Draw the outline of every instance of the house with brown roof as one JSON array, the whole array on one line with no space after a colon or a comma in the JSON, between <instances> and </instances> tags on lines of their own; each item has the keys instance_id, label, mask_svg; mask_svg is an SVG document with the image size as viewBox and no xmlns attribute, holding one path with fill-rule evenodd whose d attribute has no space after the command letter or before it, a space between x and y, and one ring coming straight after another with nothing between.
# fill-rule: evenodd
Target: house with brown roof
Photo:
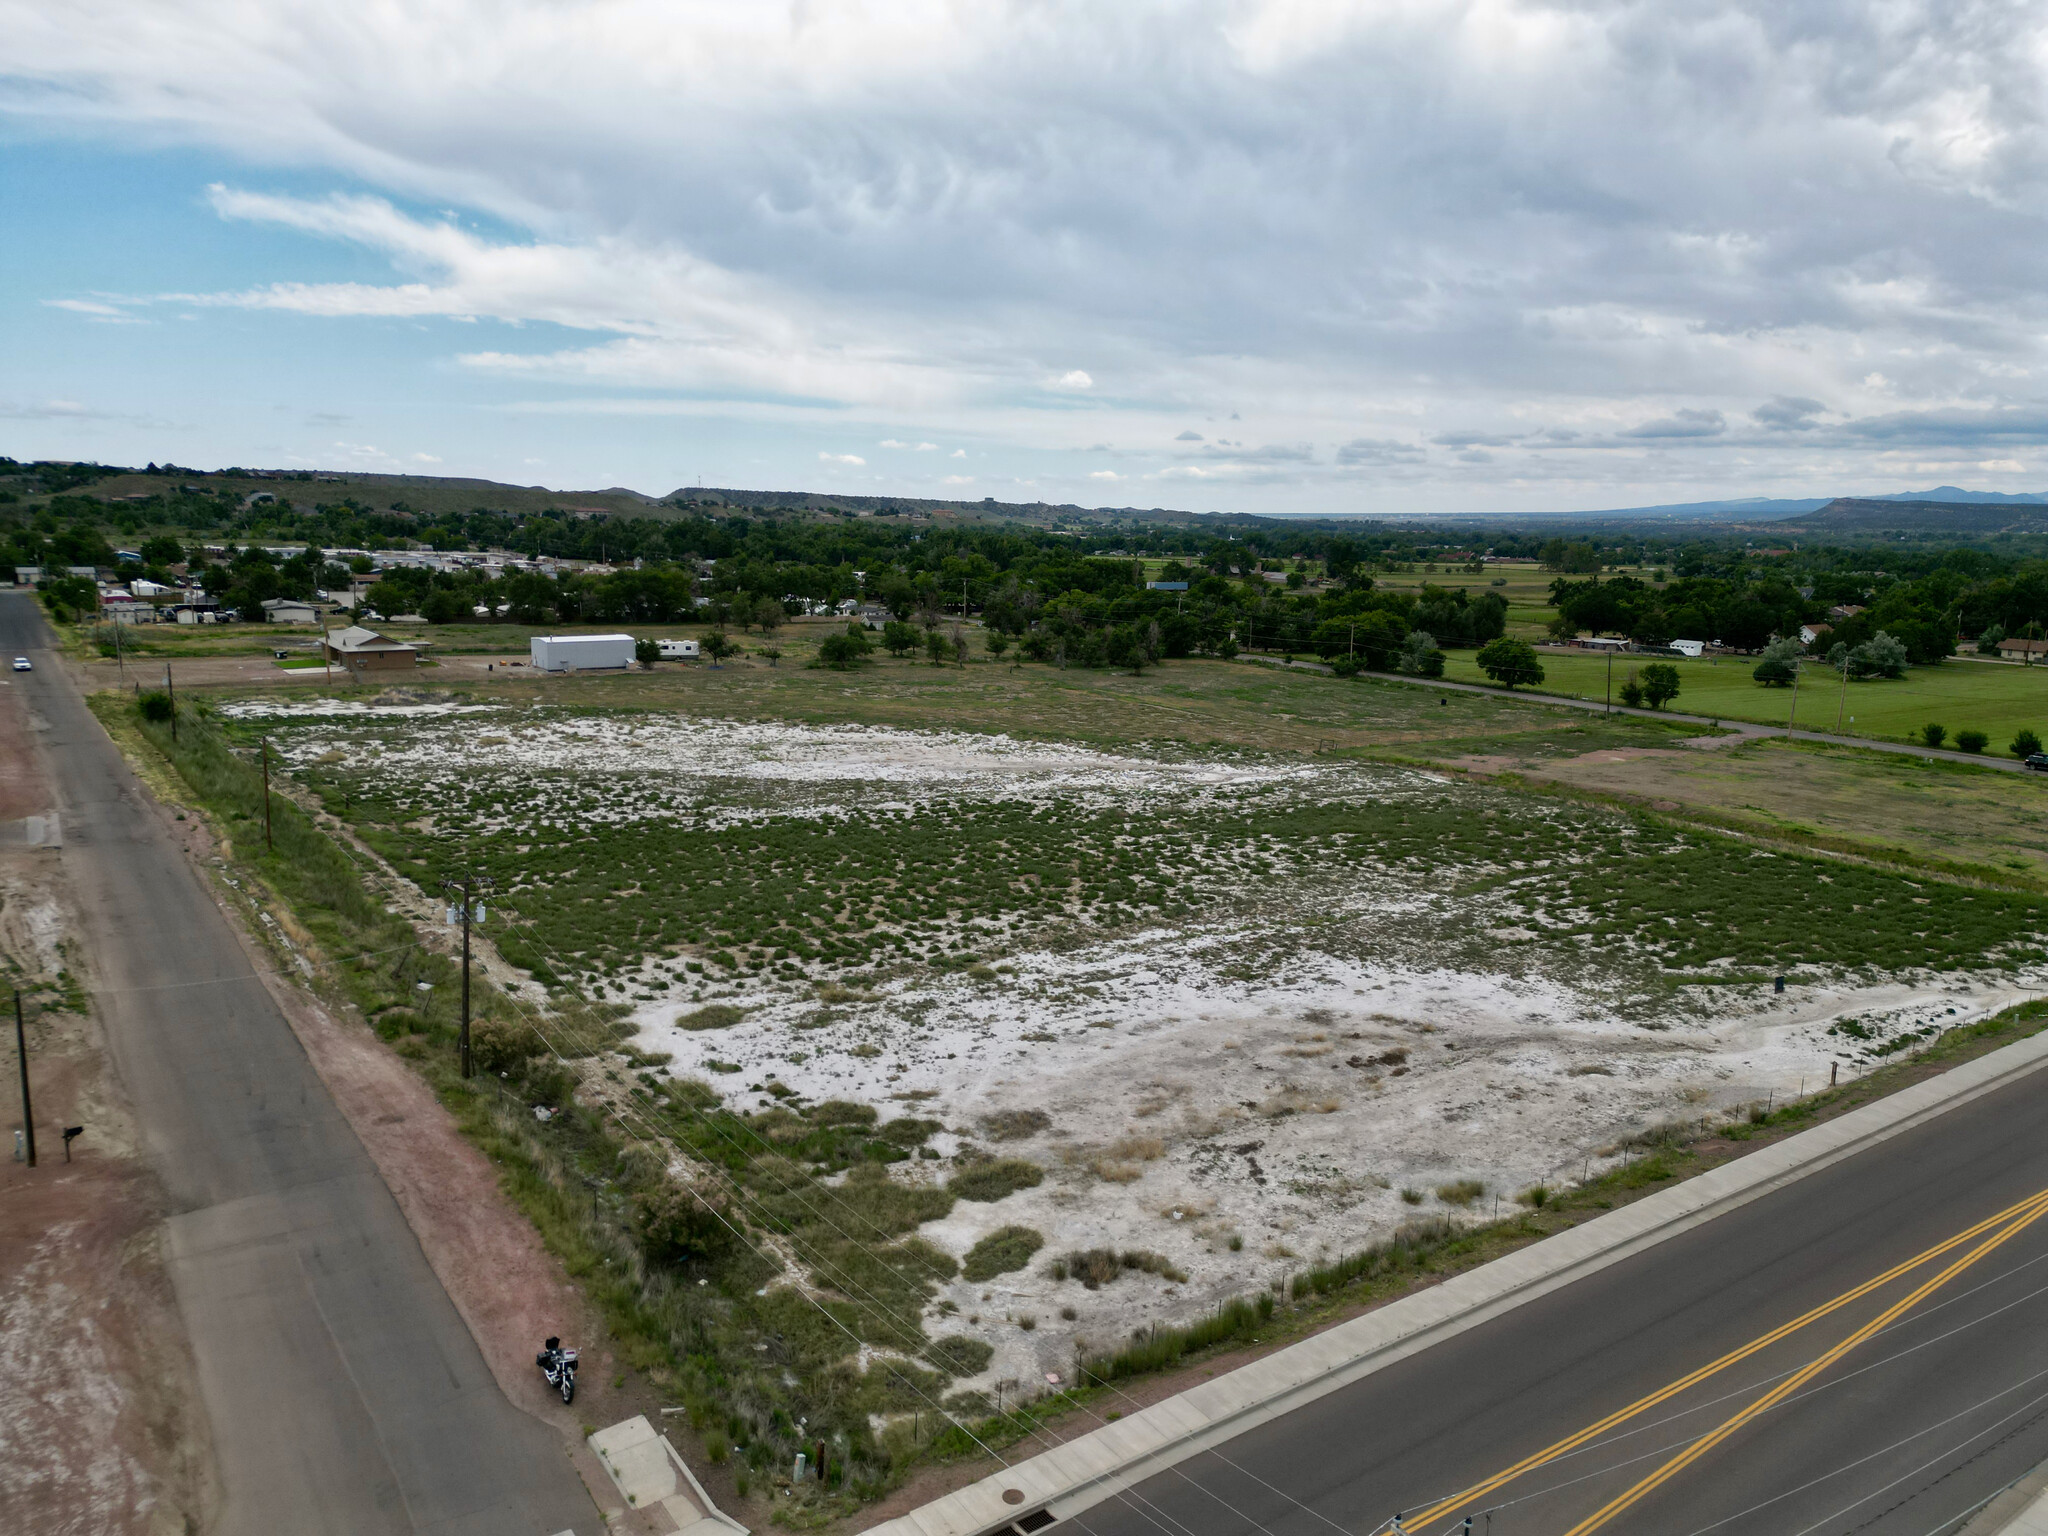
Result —
<instances>
[{"instance_id":1,"label":"house with brown roof","mask_svg":"<svg viewBox=\"0 0 2048 1536\"><path fill-rule=\"evenodd\" d=\"M323 653L328 661L345 666L353 677L361 677L364 673L414 669L429 642L396 640L362 626L350 627L323 635Z\"/></svg>"}]
</instances>

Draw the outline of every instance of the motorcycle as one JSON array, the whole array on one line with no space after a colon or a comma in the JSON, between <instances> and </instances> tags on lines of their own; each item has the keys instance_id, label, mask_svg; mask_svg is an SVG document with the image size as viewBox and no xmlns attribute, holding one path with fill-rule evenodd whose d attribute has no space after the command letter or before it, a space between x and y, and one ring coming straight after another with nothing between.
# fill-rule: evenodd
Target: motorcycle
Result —
<instances>
[{"instance_id":1,"label":"motorcycle","mask_svg":"<svg viewBox=\"0 0 2048 1536\"><path fill-rule=\"evenodd\" d=\"M578 1354L577 1350L561 1348L559 1337L550 1337L546 1340L544 1349L535 1359L550 1387L558 1390L565 1405L573 1401Z\"/></svg>"}]
</instances>

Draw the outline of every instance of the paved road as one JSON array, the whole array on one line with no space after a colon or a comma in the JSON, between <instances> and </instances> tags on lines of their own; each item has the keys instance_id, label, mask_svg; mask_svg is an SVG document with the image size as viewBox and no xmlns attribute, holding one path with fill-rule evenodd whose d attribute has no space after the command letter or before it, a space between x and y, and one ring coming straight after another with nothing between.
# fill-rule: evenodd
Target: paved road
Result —
<instances>
[{"instance_id":1,"label":"paved road","mask_svg":"<svg viewBox=\"0 0 2048 1536\"><path fill-rule=\"evenodd\" d=\"M557 1434L507 1403L373 1164L336 1107L224 920L52 654L32 597L0 593L0 655L30 654L37 670L7 679L25 692L59 796L67 868L85 916L112 1051L172 1205L166 1254L196 1356L225 1491L222 1536L398 1536L539 1536L601 1524Z\"/></svg>"},{"instance_id":2,"label":"paved road","mask_svg":"<svg viewBox=\"0 0 2048 1536\"><path fill-rule=\"evenodd\" d=\"M1881 1332L1602 1526L1581 1523L1969 1250L1962 1247L1547 1464L1431 1521L1420 1513L1987 1217L2048 1187L2048 1072L2014 1085L1248 1433L1070 1521L1093 1536L1326 1536L1377 1531L1399 1510L1410 1533L1454 1531L1468 1515L1496 1536L1585 1536L1593 1529L1652 1536L1771 1532L1776 1536L1932 1536L2048 1456L2048 1218L2035 1221Z\"/></svg>"}]
</instances>

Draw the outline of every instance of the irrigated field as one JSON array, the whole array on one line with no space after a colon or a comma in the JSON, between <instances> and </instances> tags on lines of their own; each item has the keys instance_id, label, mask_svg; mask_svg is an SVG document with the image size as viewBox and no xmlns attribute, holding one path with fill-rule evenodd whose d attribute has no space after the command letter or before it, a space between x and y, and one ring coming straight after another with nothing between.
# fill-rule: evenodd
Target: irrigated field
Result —
<instances>
[{"instance_id":1,"label":"irrigated field","mask_svg":"<svg viewBox=\"0 0 2048 1536\"><path fill-rule=\"evenodd\" d=\"M1683 689L1670 708L1691 714L1832 732L1896 740L1915 738L1928 722L1945 725L1950 739L1964 729L1981 729L1990 737L1992 752L2003 753L2017 729L2048 732L2048 669L1961 658L1937 666L1911 668L1903 679L1842 682L1839 672L1808 662L1798 693L1796 717L1790 688L1760 686L1753 678L1756 657L1681 659L1617 656L1611 666L1617 691L1631 668L1662 659L1677 667ZM1609 666L1606 657L1546 651L1540 655L1546 679L1535 691L1592 699L1605 698ZM1451 651L1445 676L1458 681L1486 682L1471 651Z\"/></svg>"}]
</instances>

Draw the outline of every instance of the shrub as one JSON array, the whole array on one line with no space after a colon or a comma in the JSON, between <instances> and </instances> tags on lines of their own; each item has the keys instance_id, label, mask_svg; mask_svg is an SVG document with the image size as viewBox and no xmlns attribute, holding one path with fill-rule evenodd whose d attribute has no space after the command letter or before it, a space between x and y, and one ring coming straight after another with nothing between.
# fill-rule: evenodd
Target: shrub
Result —
<instances>
[{"instance_id":1,"label":"shrub","mask_svg":"<svg viewBox=\"0 0 2048 1536\"><path fill-rule=\"evenodd\" d=\"M1045 1242L1042 1234L1026 1226L1010 1225L986 1236L972 1246L965 1257L962 1273L967 1281L982 1282L1002 1274L1022 1270Z\"/></svg>"},{"instance_id":2,"label":"shrub","mask_svg":"<svg viewBox=\"0 0 2048 1536\"><path fill-rule=\"evenodd\" d=\"M1019 1190L1036 1186L1043 1180L1043 1170L1036 1164L1024 1159L992 1159L961 1170L949 1182L948 1189L959 1198L985 1203L998 1201Z\"/></svg>"},{"instance_id":3,"label":"shrub","mask_svg":"<svg viewBox=\"0 0 2048 1536\"><path fill-rule=\"evenodd\" d=\"M2013 737L2009 747L2010 754L2023 759L2042 750L2041 738L2029 728L2021 728Z\"/></svg>"},{"instance_id":4,"label":"shrub","mask_svg":"<svg viewBox=\"0 0 2048 1536\"><path fill-rule=\"evenodd\" d=\"M656 1190L636 1197L633 1203L633 1226L648 1262L660 1265L681 1265L693 1259L712 1257L724 1249L731 1235L722 1210L682 1186L666 1182Z\"/></svg>"},{"instance_id":5,"label":"shrub","mask_svg":"<svg viewBox=\"0 0 2048 1536\"><path fill-rule=\"evenodd\" d=\"M1072 1278L1080 1281L1087 1289L1094 1290L1114 1280L1125 1270L1136 1270L1157 1275L1173 1283L1185 1283L1188 1275L1163 1256L1146 1250L1127 1250L1120 1253L1108 1247L1067 1253L1051 1267L1054 1279Z\"/></svg>"},{"instance_id":6,"label":"shrub","mask_svg":"<svg viewBox=\"0 0 2048 1536\"><path fill-rule=\"evenodd\" d=\"M1085 1360L1079 1371L1083 1382L1105 1383L1165 1368L1178 1362L1185 1354L1249 1335L1271 1318L1274 1308L1273 1296L1261 1293L1255 1300L1234 1299L1208 1318L1184 1327L1151 1329L1133 1339L1129 1346L1108 1358Z\"/></svg>"},{"instance_id":7,"label":"shrub","mask_svg":"<svg viewBox=\"0 0 2048 1536\"><path fill-rule=\"evenodd\" d=\"M1789 686L1797 677L1796 663L1789 658L1767 655L1753 671L1754 679L1763 685L1778 687Z\"/></svg>"},{"instance_id":8,"label":"shrub","mask_svg":"<svg viewBox=\"0 0 2048 1536\"><path fill-rule=\"evenodd\" d=\"M167 723L172 718L173 706L169 694L158 689L140 694L137 705L144 719L157 723Z\"/></svg>"},{"instance_id":9,"label":"shrub","mask_svg":"<svg viewBox=\"0 0 2048 1536\"><path fill-rule=\"evenodd\" d=\"M523 1072L528 1062L545 1051L546 1047L537 1031L529 1024L487 1018L474 1021L471 1028L471 1048L474 1065L480 1071L518 1075Z\"/></svg>"},{"instance_id":10,"label":"shrub","mask_svg":"<svg viewBox=\"0 0 2048 1536\"><path fill-rule=\"evenodd\" d=\"M653 666L660 658L659 645L655 640L643 637L636 640L634 648L635 659L643 670L651 670Z\"/></svg>"},{"instance_id":11,"label":"shrub","mask_svg":"<svg viewBox=\"0 0 2048 1536\"><path fill-rule=\"evenodd\" d=\"M1478 652L1476 660L1480 668L1488 677L1506 687L1538 684L1544 680L1545 672L1533 648L1526 642L1502 636L1491 641Z\"/></svg>"},{"instance_id":12,"label":"shrub","mask_svg":"<svg viewBox=\"0 0 2048 1536\"><path fill-rule=\"evenodd\" d=\"M1462 1206L1469 1205L1485 1193L1485 1186L1479 1180L1461 1179L1437 1186L1435 1193L1440 1200L1447 1204Z\"/></svg>"},{"instance_id":13,"label":"shrub","mask_svg":"<svg viewBox=\"0 0 2048 1536\"><path fill-rule=\"evenodd\" d=\"M1988 745L1989 737L1985 732L1975 729L1967 729L1957 732L1955 739L1956 748L1964 753L1977 754L1982 753Z\"/></svg>"},{"instance_id":14,"label":"shrub","mask_svg":"<svg viewBox=\"0 0 2048 1536\"><path fill-rule=\"evenodd\" d=\"M1644 706L1644 689L1635 672L1631 671L1619 689L1624 706L1631 708L1640 708Z\"/></svg>"},{"instance_id":15,"label":"shrub","mask_svg":"<svg viewBox=\"0 0 2048 1536\"><path fill-rule=\"evenodd\" d=\"M1930 748L1939 748L1943 746L1947 735L1946 727L1937 723L1928 723L1921 728L1920 736L1923 744Z\"/></svg>"}]
</instances>

